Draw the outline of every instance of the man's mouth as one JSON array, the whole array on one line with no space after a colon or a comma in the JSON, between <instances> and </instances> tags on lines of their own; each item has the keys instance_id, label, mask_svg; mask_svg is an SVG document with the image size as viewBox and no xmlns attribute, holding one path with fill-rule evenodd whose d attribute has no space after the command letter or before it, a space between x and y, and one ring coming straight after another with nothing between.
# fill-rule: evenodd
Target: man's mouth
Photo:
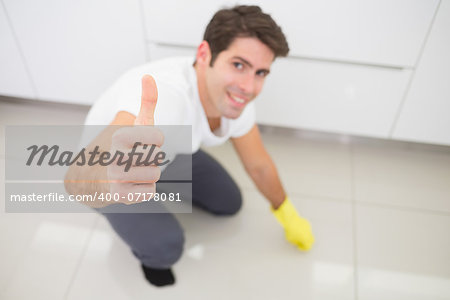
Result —
<instances>
[{"instance_id":1,"label":"man's mouth","mask_svg":"<svg viewBox=\"0 0 450 300\"><path fill-rule=\"evenodd\" d=\"M236 95L233 95L229 93L227 93L228 96L233 104L239 107L244 107L247 101L247 100Z\"/></svg>"}]
</instances>

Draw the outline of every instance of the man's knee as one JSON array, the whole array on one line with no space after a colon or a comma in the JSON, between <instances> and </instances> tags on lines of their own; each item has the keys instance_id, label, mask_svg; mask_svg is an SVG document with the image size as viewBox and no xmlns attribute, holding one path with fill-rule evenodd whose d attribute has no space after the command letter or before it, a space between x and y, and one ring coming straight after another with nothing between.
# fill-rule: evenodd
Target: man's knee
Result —
<instances>
[{"instance_id":1,"label":"man's knee","mask_svg":"<svg viewBox=\"0 0 450 300\"><path fill-rule=\"evenodd\" d=\"M224 198L216 202L218 204L210 210L213 214L218 215L234 215L238 213L242 206L242 196L240 191L237 187L234 191L227 194L222 194L220 197Z\"/></svg>"}]
</instances>

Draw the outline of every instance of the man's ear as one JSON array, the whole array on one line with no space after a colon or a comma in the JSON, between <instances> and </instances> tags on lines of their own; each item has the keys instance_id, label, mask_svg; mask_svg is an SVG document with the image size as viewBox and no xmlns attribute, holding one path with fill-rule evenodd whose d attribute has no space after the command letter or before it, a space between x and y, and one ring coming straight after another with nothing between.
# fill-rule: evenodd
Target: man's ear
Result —
<instances>
[{"instance_id":1,"label":"man's ear","mask_svg":"<svg viewBox=\"0 0 450 300\"><path fill-rule=\"evenodd\" d=\"M202 43L198 46L197 50L196 59L196 63L200 64L201 65L209 66L211 59L211 51L208 42L204 40L204 41L200 42Z\"/></svg>"}]
</instances>

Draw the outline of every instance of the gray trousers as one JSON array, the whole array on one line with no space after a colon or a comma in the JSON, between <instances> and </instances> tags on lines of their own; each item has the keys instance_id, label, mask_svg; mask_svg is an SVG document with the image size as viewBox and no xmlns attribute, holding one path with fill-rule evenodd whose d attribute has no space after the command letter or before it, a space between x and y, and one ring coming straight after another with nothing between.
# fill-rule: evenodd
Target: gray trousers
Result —
<instances>
[{"instance_id":1,"label":"gray trousers","mask_svg":"<svg viewBox=\"0 0 450 300\"><path fill-rule=\"evenodd\" d=\"M145 266L163 269L169 268L181 257L185 240L182 227L172 213L103 213L112 227L122 239L131 249L133 253ZM197 207L216 215L232 215L238 212L242 204L242 198L239 188L223 167L213 158L202 150L200 150L192 155L192 204ZM162 174L161 179L173 170L170 164ZM172 164L176 165L176 159Z\"/></svg>"}]
</instances>

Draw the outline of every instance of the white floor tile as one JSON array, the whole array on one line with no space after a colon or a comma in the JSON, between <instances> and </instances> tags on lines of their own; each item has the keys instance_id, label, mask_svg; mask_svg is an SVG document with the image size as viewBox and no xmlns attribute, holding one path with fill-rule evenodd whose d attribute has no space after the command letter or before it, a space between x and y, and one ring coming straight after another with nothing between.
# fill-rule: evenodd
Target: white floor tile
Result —
<instances>
[{"instance_id":1,"label":"white floor tile","mask_svg":"<svg viewBox=\"0 0 450 300\"><path fill-rule=\"evenodd\" d=\"M86 254L70 290L69 299L98 299L99 297L111 299L142 299L146 298L165 299L280 299L288 298L302 299L353 299L354 292L351 209L350 204L341 202L315 199L293 199L299 210L312 222L317 241L313 250L307 253L301 252L285 241L283 231L270 212L268 205L256 191L245 190L245 201L242 211L234 217L216 217L195 209L193 214L180 214L178 218L184 227L186 236L185 252L179 262L173 267L178 280L174 287L156 288L148 284L143 277L139 265L129 250L102 219L92 237Z\"/></svg>"},{"instance_id":2,"label":"white floor tile","mask_svg":"<svg viewBox=\"0 0 450 300\"><path fill-rule=\"evenodd\" d=\"M88 107L69 106L65 107L59 104L54 105L48 104L44 105L38 101L35 103L27 103L21 102L17 103L0 101L0 157L4 157L5 151L5 126L10 125L82 125L89 109Z\"/></svg>"},{"instance_id":3,"label":"white floor tile","mask_svg":"<svg viewBox=\"0 0 450 300\"><path fill-rule=\"evenodd\" d=\"M311 221L317 242L310 252L302 253L285 241L283 231L270 212L268 203L258 192L243 168L230 143L206 150L219 160L243 189L244 203L241 213L233 217L216 217L194 208L194 214L182 214L177 217L185 229L186 239L185 252L174 268L178 284L165 288L156 288L145 282L139 263L101 215L92 214L6 214L2 207L0 220L0 299L64 299L112 299L361 299L424 299L429 300L450 299L450 157L449 153L375 145L350 145L325 140L303 139L267 132L262 137L277 166L285 188L300 213ZM0 126L18 124L82 124L88 109L81 109L0 102ZM4 130L3 126L0 135L0 201L4 204ZM352 199L356 201L356 209L352 212Z\"/></svg>"},{"instance_id":4,"label":"white floor tile","mask_svg":"<svg viewBox=\"0 0 450 300\"><path fill-rule=\"evenodd\" d=\"M355 146L354 151L355 197L356 201L423 209L446 212L450 212L450 154L441 152L427 152L420 150L383 148L381 147Z\"/></svg>"},{"instance_id":5,"label":"white floor tile","mask_svg":"<svg viewBox=\"0 0 450 300\"><path fill-rule=\"evenodd\" d=\"M415 300L423 299L432 300L450 299L450 216L446 215L385 208L363 204L357 206L357 252L358 274L358 288L360 300L378 299Z\"/></svg>"},{"instance_id":6,"label":"white floor tile","mask_svg":"<svg viewBox=\"0 0 450 300\"><path fill-rule=\"evenodd\" d=\"M0 102L0 122L1 130L0 134L1 180L0 196L2 205L0 216L0 239L2 247L0 249L0 299L62 299L67 289L82 253L83 247L95 221L98 216L94 214L16 214L4 212L4 175L5 141L4 130L6 125L37 125L82 124L88 109L81 108L45 105L38 103L22 103Z\"/></svg>"},{"instance_id":7,"label":"white floor tile","mask_svg":"<svg viewBox=\"0 0 450 300\"><path fill-rule=\"evenodd\" d=\"M77 265L81 257L84 246L98 216L94 214L48 214L26 213L5 213L4 159L0 159L0 202L2 207L0 213L0 263L0 299L63 299Z\"/></svg>"},{"instance_id":8,"label":"white floor tile","mask_svg":"<svg viewBox=\"0 0 450 300\"><path fill-rule=\"evenodd\" d=\"M17 103L0 101L0 125L63 125L82 125L90 107L78 106L66 106L59 104L51 105L53 104L43 104L38 101L29 103L25 102L21 102Z\"/></svg>"},{"instance_id":9,"label":"white floor tile","mask_svg":"<svg viewBox=\"0 0 450 300\"><path fill-rule=\"evenodd\" d=\"M89 241L86 251L79 268L70 287L67 299L129 299L129 293L133 292L134 286L142 284L141 276L138 262L132 255L131 251L127 247L113 231L103 216L99 216L97 225Z\"/></svg>"},{"instance_id":10,"label":"white floor tile","mask_svg":"<svg viewBox=\"0 0 450 300\"><path fill-rule=\"evenodd\" d=\"M350 149L349 145L332 142L299 140L292 137L268 135L263 137L267 148L274 160L278 168L281 177L288 193L296 193L314 196L345 200L347 201L351 199L351 168Z\"/></svg>"},{"instance_id":11,"label":"white floor tile","mask_svg":"<svg viewBox=\"0 0 450 300\"><path fill-rule=\"evenodd\" d=\"M231 142L228 142L222 145L214 147L202 148L206 152L215 158L227 171L232 177L240 188L256 188L254 184L251 179L246 172L236 152L233 147Z\"/></svg>"},{"instance_id":12,"label":"white floor tile","mask_svg":"<svg viewBox=\"0 0 450 300\"><path fill-rule=\"evenodd\" d=\"M1 287L2 299L62 299L67 289L82 253L83 249L96 218L94 214L10 214L0 216L0 232L1 244L8 247L1 247L0 253Z\"/></svg>"},{"instance_id":13,"label":"white floor tile","mask_svg":"<svg viewBox=\"0 0 450 300\"><path fill-rule=\"evenodd\" d=\"M289 195L296 194L345 200L349 201L352 197L351 190L351 169L350 148L348 145L322 141L310 141L300 140L290 136L267 134L263 134L264 145L274 161L286 190ZM218 147L204 149L215 157L226 168L241 187L255 187L242 166L236 153L231 143L227 143Z\"/></svg>"}]
</instances>

